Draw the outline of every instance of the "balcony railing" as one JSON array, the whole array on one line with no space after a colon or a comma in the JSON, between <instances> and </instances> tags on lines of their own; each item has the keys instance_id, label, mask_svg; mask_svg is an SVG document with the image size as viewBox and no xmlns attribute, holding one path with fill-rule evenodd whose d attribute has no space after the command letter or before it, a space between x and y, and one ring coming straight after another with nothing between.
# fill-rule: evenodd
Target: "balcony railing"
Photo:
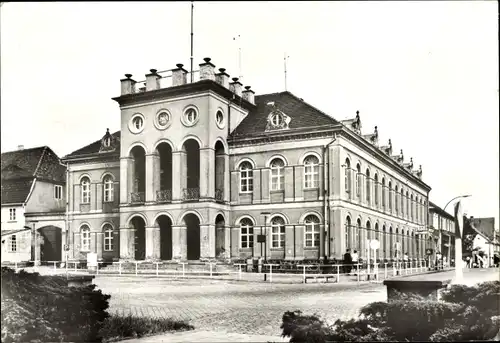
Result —
<instances>
[{"instance_id":1,"label":"balcony railing","mask_svg":"<svg viewBox=\"0 0 500 343\"><path fill-rule=\"evenodd\" d=\"M143 192L135 192L131 193L131 202L134 203L144 203L145 201L145 193Z\"/></svg>"},{"instance_id":2,"label":"balcony railing","mask_svg":"<svg viewBox=\"0 0 500 343\"><path fill-rule=\"evenodd\" d=\"M171 202L172 200L172 190L170 189L166 189L168 190L160 190L156 192L156 201L159 202Z\"/></svg>"},{"instance_id":3,"label":"balcony railing","mask_svg":"<svg viewBox=\"0 0 500 343\"><path fill-rule=\"evenodd\" d=\"M216 189L215 192L215 200L218 202L223 202L224 200L224 190L222 189Z\"/></svg>"},{"instance_id":4,"label":"balcony railing","mask_svg":"<svg viewBox=\"0 0 500 343\"><path fill-rule=\"evenodd\" d=\"M186 201L198 200L200 197L200 189L198 188L184 188L183 191L183 200Z\"/></svg>"}]
</instances>

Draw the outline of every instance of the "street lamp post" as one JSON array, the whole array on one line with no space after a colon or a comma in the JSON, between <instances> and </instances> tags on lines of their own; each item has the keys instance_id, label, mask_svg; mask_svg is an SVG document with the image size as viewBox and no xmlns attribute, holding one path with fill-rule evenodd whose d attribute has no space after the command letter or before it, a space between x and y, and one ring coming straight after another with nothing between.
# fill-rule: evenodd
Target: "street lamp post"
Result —
<instances>
[{"instance_id":1,"label":"street lamp post","mask_svg":"<svg viewBox=\"0 0 500 343\"><path fill-rule=\"evenodd\" d=\"M461 205L459 204L457 208L456 207L454 213L455 221L455 225L459 227L455 227L455 282L458 283L463 279L463 275L462 250L462 240L461 236L463 233L463 228L461 227L463 224L463 218ZM455 200L469 197L472 195L460 195L450 200L446 205L443 210L444 211L449 204Z\"/></svg>"},{"instance_id":2,"label":"street lamp post","mask_svg":"<svg viewBox=\"0 0 500 343\"><path fill-rule=\"evenodd\" d=\"M264 217L265 239L264 242L264 261L267 261L267 216L270 215L270 212L261 212L261 216L262 214ZM261 243L261 252L262 250L262 241ZM261 235L262 233L262 228L261 230Z\"/></svg>"}]
</instances>

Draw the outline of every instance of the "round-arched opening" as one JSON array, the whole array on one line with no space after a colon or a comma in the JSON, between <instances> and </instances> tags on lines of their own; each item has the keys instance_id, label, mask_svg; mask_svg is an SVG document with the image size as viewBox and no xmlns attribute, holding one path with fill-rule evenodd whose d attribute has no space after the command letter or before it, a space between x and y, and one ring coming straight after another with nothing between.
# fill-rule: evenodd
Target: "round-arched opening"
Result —
<instances>
[{"instance_id":1,"label":"round-arched opening","mask_svg":"<svg viewBox=\"0 0 500 343\"><path fill-rule=\"evenodd\" d=\"M200 221L197 215L190 213L184 216L183 221L187 231L187 260L200 260Z\"/></svg>"},{"instance_id":2,"label":"round-arched opening","mask_svg":"<svg viewBox=\"0 0 500 343\"><path fill-rule=\"evenodd\" d=\"M225 151L223 143L221 141L217 141L215 145L215 171L214 175L215 179L215 200L218 202L224 202L224 194L225 172Z\"/></svg>"},{"instance_id":3,"label":"round-arched opening","mask_svg":"<svg viewBox=\"0 0 500 343\"><path fill-rule=\"evenodd\" d=\"M215 251L216 257L223 258L225 258L227 253L226 249L225 238L226 235L225 220L222 214L218 214L215 220L215 242L216 246L215 247Z\"/></svg>"},{"instance_id":4,"label":"round-arched opening","mask_svg":"<svg viewBox=\"0 0 500 343\"><path fill-rule=\"evenodd\" d=\"M130 188L132 190L132 194L131 198L132 202L145 202L145 157L146 153L143 147L139 146L134 146L130 152L130 156L133 161L130 167L130 176L131 174L130 180L132 184Z\"/></svg>"},{"instance_id":5,"label":"round-arched opening","mask_svg":"<svg viewBox=\"0 0 500 343\"><path fill-rule=\"evenodd\" d=\"M348 215L346 218L345 237L345 250L351 249L353 246L353 236L351 220L350 216Z\"/></svg>"},{"instance_id":6,"label":"round-arched opening","mask_svg":"<svg viewBox=\"0 0 500 343\"><path fill-rule=\"evenodd\" d=\"M172 149L171 145L165 142L163 142L157 145L156 151L159 156L159 160L155 160L155 170L159 178L160 183L159 185L159 189L156 189L157 194L155 195L157 200L161 202L168 202L172 200Z\"/></svg>"},{"instance_id":7,"label":"round-arched opening","mask_svg":"<svg viewBox=\"0 0 500 343\"><path fill-rule=\"evenodd\" d=\"M200 146L198 142L194 139L189 139L184 142L183 147L183 163L182 165L186 167L183 173L185 176L186 174L183 186L183 200L198 200L200 195L200 188Z\"/></svg>"},{"instance_id":8,"label":"round-arched opening","mask_svg":"<svg viewBox=\"0 0 500 343\"><path fill-rule=\"evenodd\" d=\"M145 253L146 255L145 246L146 245L145 228L146 224L143 218L139 216L134 216L130 221L130 229L134 229L135 248L135 252L134 254L135 260L145 260Z\"/></svg>"},{"instance_id":9,"label":"round-arched opening","mask_svg":"<svg viewBox=\"0 0 500 343\"><path fill-rule=\"evenodd\" d=\"M172 244L172 222L169 216L165 215L160 215L156 221L160 229L160 260L172 260L173 255Z\"/></svg>"}]
</instances>

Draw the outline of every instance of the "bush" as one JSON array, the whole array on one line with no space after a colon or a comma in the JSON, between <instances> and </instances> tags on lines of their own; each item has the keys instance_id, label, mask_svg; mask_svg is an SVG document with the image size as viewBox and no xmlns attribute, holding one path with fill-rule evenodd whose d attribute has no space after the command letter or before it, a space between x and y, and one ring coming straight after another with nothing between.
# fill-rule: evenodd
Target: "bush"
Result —
<instances>
[{"instance_id":1,"label":"bush","mask_svg":"<svg viewBox=\"0 0 500 343\"><path fill-rule=\"evenodd\" d=\"M101 330L101 335L104 342L109 342L119 340L126 338L138 338L162 332L191 330L195 327L183 321L176 321L169 319L156 319L142 318L129 315L130 316L109 316Z\"/></svg>"},{"instance_id":2,"label":"bush","mask_svg":"<svg viewBox=\"0 0 500 343\"><path fill-rule=\"evenodd\" d=\"M385 302L374 302L362 308L360 312L360 318L347 321L337 320L334 325L328 326L316 316L303 315L300 311L286 312L283 316L282 328L284 337L290 337L290 342L360 341L454 341L491 340L496 337L500 337L500 281L481 283L476 287L469 287L462 285L454 285L442 293L442 301L429 300L418 296L410 296L399 294L396 300L389 303Z\"/></svg>"},{"instance_id":3,"label":"bush","mask_svg":"<svg viewBox=\"0 0 500 343\"><path fill-rule=\"evenodd\" d=\"M1 337L2 342L82 342L101 342L100 330L108 316L109 296L104 294L93 285L78 288L68 287L66 278L59 276L43 276L37 273L29 273L22 271L16 273L11 269L2 267L2 291L1 295L2 311L1 318L2 322Z\"/></svg>"}]
</instances>

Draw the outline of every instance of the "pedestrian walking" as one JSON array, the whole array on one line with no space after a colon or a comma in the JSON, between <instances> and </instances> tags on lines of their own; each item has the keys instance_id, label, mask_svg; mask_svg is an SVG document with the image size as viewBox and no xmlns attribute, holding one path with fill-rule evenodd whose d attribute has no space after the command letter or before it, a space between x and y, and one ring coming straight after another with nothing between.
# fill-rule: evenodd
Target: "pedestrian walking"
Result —
<instances>
[{"instance_id":1,"label":"pedestrian walking","mask_svg":"<svg viewBox=\"0 0 500 343\"><path fill-rule=\"evenodd\" d=\"M408 267L409 257L407 253L405 253L403 257L404 265L403 267L406 268Z\"/></svg>"},{"instance_id":2,"label":"pedestrian walking","mask_svg":"<svg viewBox=\"0 0 500 343\"><path fill-rule=\"evenodd\" d=\"M359 256L357 252L357 250L354 250L353 254L352 255L352 263L353 265L357 265L359 261ZM359 266L357 266L357 270L359 270Z\"/></svg>"},{"instance_id":3,"label":"pedestrian walking","mask_svg":"<svg viewBox=\"0 0 500 343\"><path fill-rule=\"evenodd\" d=\"M352 257L350 251L350 249L347 249L346 253L344 255L344 272L348 274L351 272L352 266Z\"/></svg>"}]
</instances>

